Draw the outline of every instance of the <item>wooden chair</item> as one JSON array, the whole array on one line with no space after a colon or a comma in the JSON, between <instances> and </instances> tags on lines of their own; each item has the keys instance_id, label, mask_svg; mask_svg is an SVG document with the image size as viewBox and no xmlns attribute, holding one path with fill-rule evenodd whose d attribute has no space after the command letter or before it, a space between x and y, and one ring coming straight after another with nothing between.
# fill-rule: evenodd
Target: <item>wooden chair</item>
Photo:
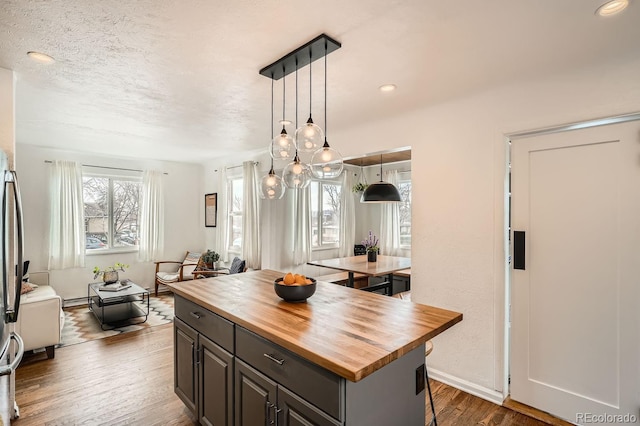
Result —
<instances>
[{"instance_id":1,"label":"wooden chair","mask_svg":"<svg viewBox=\"0 0 640 426\"><path fill-rule=\"evenodd\" d=\"M247 271L246 265L246 261L242 260L237 257L235 257L232 262L231 266L229 268L209 269L199 263L195 270L192 273L195 278L202 278L213 277L221 275L226 275L240 273Z\"/></svg>"},{"instance_id":2,"label":"wooden chair","mask_svg":"<svg viewBox=\"0 0 640 426\"><path fill-rule=\"evenodd\" d=\"M201 253L187 251L184 259L180 261L161 261L153 262L156 264L155 273L155 296L158 296L158 289L160 284L169 284L181 281L194 279L192 273L196 268L201 257ZM176 270L168 272L159 270L162 264L175 264L179 265Z\"/></svg>"}]
</instances>

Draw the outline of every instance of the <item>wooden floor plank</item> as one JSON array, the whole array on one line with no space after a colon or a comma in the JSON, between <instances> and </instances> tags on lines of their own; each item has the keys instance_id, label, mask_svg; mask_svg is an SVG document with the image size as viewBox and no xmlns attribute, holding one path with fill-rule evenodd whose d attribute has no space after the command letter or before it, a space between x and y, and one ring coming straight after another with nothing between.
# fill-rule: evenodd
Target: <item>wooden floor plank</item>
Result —
<instances>
[{"instance_id":1,"label":"wooden floor plank","mask_svg":"<svg viewBox=\"0 0 640 426\"><path fill-rule=\"evenodd\" d=\"M180 426L197 424L195 419L175 394L173 388L173 339L172 324L167 324L57 349L55 359L48 360L42 355L26 356L16 373L16 397L21 416L11 424L19 426L42 425L165 425ZM546 423L497 405L436 381L430 380L439 426L468 425L505 426L509 425L540 426ZM427 424L431 417L431 410L427 396L426 400Z\"/></svg>"}]
</instances>

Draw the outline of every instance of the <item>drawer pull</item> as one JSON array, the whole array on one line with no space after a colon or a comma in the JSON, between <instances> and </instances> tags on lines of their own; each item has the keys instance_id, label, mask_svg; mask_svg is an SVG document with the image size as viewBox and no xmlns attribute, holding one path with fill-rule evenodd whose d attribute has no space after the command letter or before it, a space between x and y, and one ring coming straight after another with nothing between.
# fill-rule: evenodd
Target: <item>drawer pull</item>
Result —
<instances>
[{"instance_id":1,"label":"drawer pull","mask_svg":"<svg viewBox=\"0 0 640 426\"><path fill-rule=\"evenodd\" d=\"M285 361L284 359L279 359L274 356L271 354L264 353L263 356L275 362L280 365L283 365Z\"/></svg>"},{"instance_id":2,"label":"drawer pull","mask_svg":"<svg viewBox=\"0 0 640 426\"><path fill-rule=\"evenodd\" d=\"M199 319L203 316L200 313L196 312L190 312L190 315L195 318L198 319Z\"/></svg>"}]
</instances>

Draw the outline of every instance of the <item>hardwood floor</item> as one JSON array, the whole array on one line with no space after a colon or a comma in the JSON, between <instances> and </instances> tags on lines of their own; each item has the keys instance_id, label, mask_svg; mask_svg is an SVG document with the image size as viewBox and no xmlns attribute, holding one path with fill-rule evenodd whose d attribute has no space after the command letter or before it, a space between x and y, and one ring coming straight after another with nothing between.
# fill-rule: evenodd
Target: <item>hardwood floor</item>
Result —
<instances>
[{"instance_id":1,"label":"hardwood floor","mask_svg":"<svg viewBox=\"0 0 640 426\"><path fill-rule=\"evenodd\" d=\"M47 360L43 354L25 358L16 373L16 399L20 409L20 418L12 423L18 426L39 425L194 425L196 421L173 391L173 358L172 323L57 349L54 360ZM473 396L441 383L431 381L439 425L512 425L537 426L545 423ZM427 398L427 420L431 417Z\"/></svg>"}]
</instances>

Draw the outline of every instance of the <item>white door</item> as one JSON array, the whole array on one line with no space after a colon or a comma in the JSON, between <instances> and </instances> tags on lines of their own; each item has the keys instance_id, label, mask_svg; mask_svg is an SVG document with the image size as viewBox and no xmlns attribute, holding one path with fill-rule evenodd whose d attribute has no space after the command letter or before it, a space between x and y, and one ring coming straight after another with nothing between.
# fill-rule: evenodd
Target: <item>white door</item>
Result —
<instances>
[{"instance_id":1,"label":"white door","mask_svg":"<svg viewBox=\"0 0 640 426\"><path fill-rule=\"evenodd\" d=\"M640 121L513 140L512 148L512 231L525 231L524 269L513 269L516 258L512 260L511 311L511 398L575 423L619 424L621 419L633 423L640 421Z\"/></svg>"}]
</instances>

